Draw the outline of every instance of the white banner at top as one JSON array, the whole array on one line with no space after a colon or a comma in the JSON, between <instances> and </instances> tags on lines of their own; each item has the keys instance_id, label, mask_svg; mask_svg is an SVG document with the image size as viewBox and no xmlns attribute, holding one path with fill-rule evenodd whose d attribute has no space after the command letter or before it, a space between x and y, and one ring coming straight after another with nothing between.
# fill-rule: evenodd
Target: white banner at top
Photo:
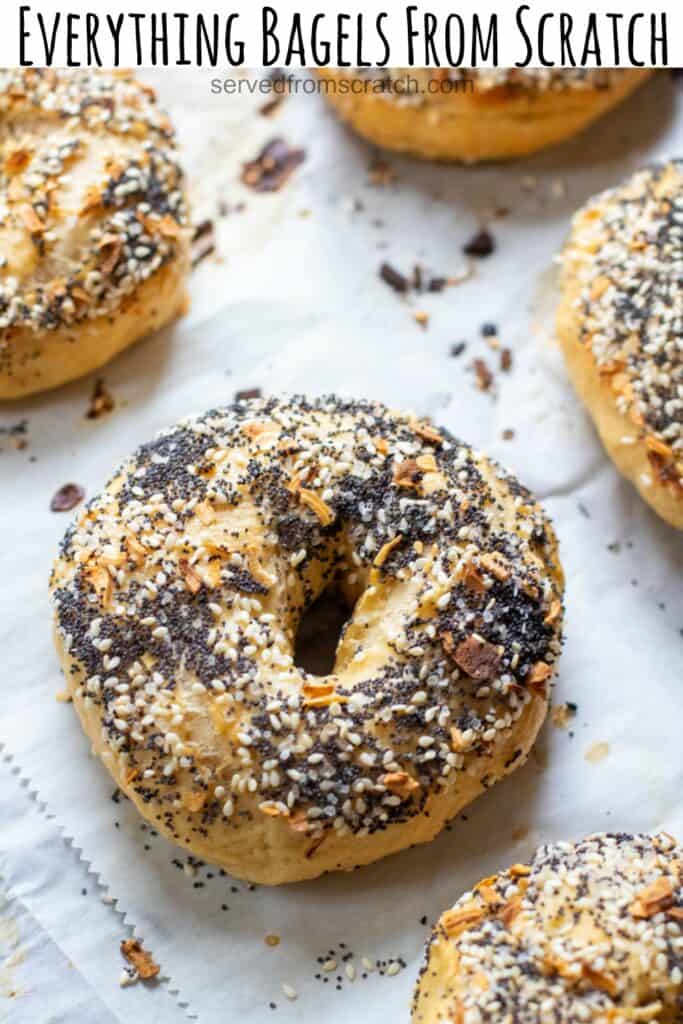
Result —
<instances>
[{"instance_id":1,"label":"white banner at top","mask_svg":"<svg viewBox=\"0 0 683 1024\"><path fill-rule=\"evenodd\" d=\"M196 67L208 68L275 67L296 69L306 67L552 67L683 66L683 1L618 0L528 0L524 4L511 0L430 0L409 3L385 0L335 2L318 0L275 0L267 5L250 0L229 0L220 6L199 0L138 0L117 6L110 0L40 0L17 4L4 0L0 38L0 63L5 66Z\"/></svg>"}]
</instances>

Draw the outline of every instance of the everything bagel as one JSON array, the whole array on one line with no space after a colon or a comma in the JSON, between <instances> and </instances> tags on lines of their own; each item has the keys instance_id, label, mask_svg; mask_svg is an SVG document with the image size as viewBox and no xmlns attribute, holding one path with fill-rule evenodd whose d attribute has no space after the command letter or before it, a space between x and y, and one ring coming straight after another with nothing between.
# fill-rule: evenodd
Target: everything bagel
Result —
<instances>
[{"instance_id":1,"label":"everything bagel","mask_svg":"<svg viewBox=\"0 0 683 1024\"><path fill-rule=\"evenodd\" d=\"M68 529L51 580L58 652L83 729L118 784L155 828L187 850L249 880L273 884L313 877L327 870L348 869L434 837L458 810L524 761L547 711L549 683L560 648L563 581L553 529L528 491L490 460L426 422L373 403L328 399L250 400L182 422L135 452ZM330 588L339 591L353 609L338 646L332 675L309 676L293 662L294 641L304 609Z\"/></svg>"},{"instance_id":2,"label":"everything bagel","mask_svg":"<svg viewBox=\"0 0 683 1024\"><path fill-rule=\"evenodd\" d=\"M497 70L400 68L383 70L343 70L326 68L318 70L326 97L340 116L362 136L378 146L428 159L471 163L520 157L573 137L632 93L652 73L650 69L552 70L538 68Z\"/></svg>"},{"instance_id":3,"label":"everything bagel","mask_svg":"<svg viewBox=\"0 0 683 1024\"><path fill-rule=\"evenodd\" d=\"M189 232L181 172L176 160L172 127L155 102L153 91L127 73L32 68L0 70L0 399L9 399L52 388L96 369L133 342L177 316L186 304L185 279L189 266Z\"/></svg>"},{"instance_id":4,"label":"everything bagel","mask_svg":"<svg viewBox=\"0 0 683 1024\"><path fill-rule=\"evenodd\" d=\"M683 292L681 269L683 254L683 162L673 161L641 170L620 186L594 197L574 218L572 231L562 254L561 298L557 322L558 336L572 381L590 413L606 450L622 474L633 483L647 503L669 524L683 530L683 350L681 343Z\"/></svg>"},{"instance_id":5,"label":"everything bagel","mask_svg":"<svg viewBox=\"0 0 683 1024\"><path fill-rule=\"evenodd\" d=\"M619 835L597 834L575 844L562 842L540 847L529 865L519 864L483 880L441 916L430 939L413 1006L412 1024L466 1024L520 1024L592 1022L596 1024L675 1024L679 1022L683 987L683 849L670 835Z\"/></svg>"}]
</instances>

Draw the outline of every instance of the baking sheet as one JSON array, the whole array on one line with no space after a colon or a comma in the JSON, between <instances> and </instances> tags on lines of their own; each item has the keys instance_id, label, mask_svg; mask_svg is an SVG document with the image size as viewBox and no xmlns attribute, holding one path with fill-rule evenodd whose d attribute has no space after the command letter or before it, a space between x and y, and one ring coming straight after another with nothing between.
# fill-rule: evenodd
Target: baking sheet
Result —
<instances>
[{"instance_id":1,"label":"baking sheet","mask_svg":"<svg viewBox=\"0 0 683 1024\"><path fill-rule=\"evenodd\" d=\"M215 219L218 251L194 271L189 317L124 354L101 374L117 405L96 421L85 418L94 379L0 409L0 429L26 422L22 433L0 437L3 584L0 590L4 691L0 714L0 740L53 816L111 892L202 1024L231 1021L348 1021L355 1012L369 1022L408 1019L409 998L431 921L476 879L525 856L541 841L578 836L597 829L668 829L683 835L681 720L683 705L682 539L653 515L609 463L567 381L551 333L555 289L552 261L576 206L656 155L676 154L683 135L683 92L664 74L587 134L559 149L504 167L446 168L386 157L396 181L371 184L367 170L378 155L347 132L316 97L289 98L271 118L257 112L264 98L212 96L206 72L149 74L176 121L192 186L196 219ZM504 462L541 497L556 523L567 580L566 644L555 699L577 703L569 731L547 726L528 764L479 800L436 841L353 873L273 890L251 889L189 859L149 830L126 801L113 802L111 779L90 756L72 709L54 699L62 685L51 641L46 576L68 518L48 512L50 497L65 482L78 482L92 495L124 454L179 417L232 399L237 390L256 386L266 393L300 391L374 397L428 416ZM496 209L490 226L497 248L470 280L439 293L403 299L377 277L384 260L408 274L416 262L435 274L459 275L466 265L461 247ZM280 192L256 195L239 182L240 165L276 135L306 149L306 160ZM514 362L507 374L480 334L483 322L494 323ZM489 393L478 391L471 363L483 357L496 378ZM362 958L399 966L365 971ZM421 311L431 314L426 330L413 319ZM332 950L338 968L320 971ZM462 339L468 346L458 358L449 353ZM295 988L297 999L287 999L282 984Z\"/></svg>"}]
</instances>

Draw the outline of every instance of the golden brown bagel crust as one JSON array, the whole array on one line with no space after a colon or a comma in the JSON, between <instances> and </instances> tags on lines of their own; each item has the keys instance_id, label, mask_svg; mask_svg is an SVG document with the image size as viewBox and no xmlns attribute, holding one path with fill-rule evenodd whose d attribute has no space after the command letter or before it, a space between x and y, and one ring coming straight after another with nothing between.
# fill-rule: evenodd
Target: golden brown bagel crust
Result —
<instances>
[{"instance_id":1,"label":"golden brown bagel crust","mask_svg":"<svg viewBox=\"0 0 683 1024\"><path fill-rule=\"evenodd\" d=\"M427 424L369 402L328 399L252 400L183 422L136 452L68 530L52 579L59 656L83 727L117 783L155 827L186 849L252 881L273 884L313 877L327 870L348 869L433 837L460 808L524 761L547 711L549 682L560 646L562 579L552 527L528 492L492 462ZM293 663L294 640L303 610L332 586L354 606L329 677L310 676Z\"/></svg>"},{"instance_id":2,"label":"golden brown bagel crust","mask_svg":"<svg viewBox=\"0 0 683 1024\"><path fill-rule=\"evenodd\" d=\"M456 71L416 69L359 72L324 69L318 72L327 88L325 94L340 116L367 140L382 147L428 159L471 163L520 157L561 142L573 136L621 102L651 74L651 70L623 69L596 71L545 71L539 68L522 71ZM402 94L389 87L408 79L418 82L418 93ZM374 78L378 83L375 90L363 88Z\"/></svg>"},{"instance_id":3,"label":"golden brown bagel crust","mask_svg":"<svg viewBox=\"0 0 683 1024\"><path fill-rule=\"evenodd\" d=\"M180 169L176 162L172 126L156 104L153 91L127 73L52 69L7 69L0 73L0 399L10 399L55 387L98 368L131 343L177 316L186 305L185 280L189 266L189 230Z\"/></svg>"},{"instance_id":4,"label":"golden brown bagel crust","mask_svg":"<svg viewBox=\"0 0 683 1024\"><path fill-rule=\"evenodd\" d=\"M600 835L575 843L558 843L539 848L529 866L519 864L500 874L485 879L442 915L434 930L415 995L412 1019L414 1024L539 1024L546 1021L556 1024L628 1024L635 1021L653 1024L677 1024L683 998L683 849L669 835Z\"/></svg>"},{"instance_id":5,"label":"golden brown bagel crust","mask_svg":"<svg viewBox=\"0 0 683 1024\"><path fill-rule=\"evenodd\" d=\"M647 503L668 523L683 530L683 286L681 279L683 259L683 164L670 163L638 172L622 186L599 195L577 214L562 256L562 295L557 324L558 335L573 383L592 416L603 443L621 473L634 484Z\"/></svg>"}]
</instances>

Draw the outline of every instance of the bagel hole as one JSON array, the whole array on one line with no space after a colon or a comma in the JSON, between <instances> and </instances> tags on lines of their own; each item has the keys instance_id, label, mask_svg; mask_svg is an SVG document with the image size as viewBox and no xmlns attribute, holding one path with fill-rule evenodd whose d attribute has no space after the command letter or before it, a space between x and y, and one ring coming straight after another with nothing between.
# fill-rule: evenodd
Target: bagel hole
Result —
<instances>
[{"instance_id":1,"label":"bagel hole","mask_svg":"<svg viewBox=\"0 0 683 1024\"><path fill-rule=\"evenodd\" d=\"M294 654L295 665L307 673L316 676L327 676L333 672L337 648L344 628L350 617L350 608L340 593L334 589L325 592L308 607L302 616L296 638Z\"/></svg>"}]
</instances>

